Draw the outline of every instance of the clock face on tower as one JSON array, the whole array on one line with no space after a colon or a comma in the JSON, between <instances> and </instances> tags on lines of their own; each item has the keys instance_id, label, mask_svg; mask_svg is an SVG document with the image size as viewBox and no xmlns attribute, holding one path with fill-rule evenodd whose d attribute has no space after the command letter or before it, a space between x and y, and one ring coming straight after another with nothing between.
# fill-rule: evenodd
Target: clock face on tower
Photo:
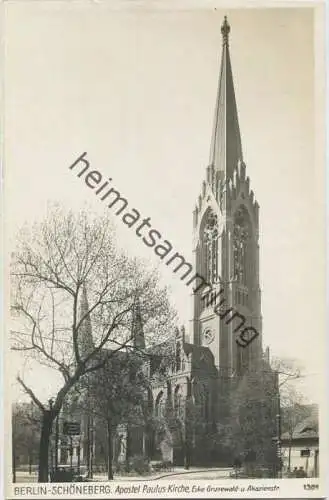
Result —
<instances>
[{"instance_id":1,"label":"clock face on tower","mask_svg":"<svg viewBox=\"0 0 329 500\"><path fill-rule=\"evenodd\" d=\"M214 332L209 328L208 328L204 330L203 335L204 343L208 345L212 343L214 339Z\"/></svg>"}]
</instances>

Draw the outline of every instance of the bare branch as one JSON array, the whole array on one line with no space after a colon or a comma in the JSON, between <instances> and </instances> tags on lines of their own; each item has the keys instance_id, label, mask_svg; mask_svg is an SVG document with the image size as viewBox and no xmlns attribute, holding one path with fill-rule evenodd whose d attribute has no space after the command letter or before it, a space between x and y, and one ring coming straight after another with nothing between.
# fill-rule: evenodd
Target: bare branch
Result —
<instances>
[{"instance_id":1,"label":"bare branch","mask_svg":"<svg viewBox=\"0 0 329 500\"><path fill-rule=\"evenodd\" d=\"M43 413L45 410L45 408L40 401L36 396L32 390L28 387L27 386L20 377L21 376L17 376L17 380L24 390L30 397L34 403L38 406L38 407Z\"/></svg>"}]
</instances>

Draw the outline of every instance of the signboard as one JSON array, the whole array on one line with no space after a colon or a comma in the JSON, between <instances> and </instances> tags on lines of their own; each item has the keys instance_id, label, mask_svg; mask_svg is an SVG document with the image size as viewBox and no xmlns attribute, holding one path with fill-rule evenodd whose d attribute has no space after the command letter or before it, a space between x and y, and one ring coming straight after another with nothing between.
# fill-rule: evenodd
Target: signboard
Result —
<instances>
[{"instance_id":1,"label":"signboard","mask_svg":"<svg viewBox=\"0 0 329 500\"><path fill-rule=\"evenodd\" d=\"M79 435L80 433L80 423L78 422L67 422L67 421L63 423L63 434L66 435L70 436Z\"/></svg>"}]
</instances>

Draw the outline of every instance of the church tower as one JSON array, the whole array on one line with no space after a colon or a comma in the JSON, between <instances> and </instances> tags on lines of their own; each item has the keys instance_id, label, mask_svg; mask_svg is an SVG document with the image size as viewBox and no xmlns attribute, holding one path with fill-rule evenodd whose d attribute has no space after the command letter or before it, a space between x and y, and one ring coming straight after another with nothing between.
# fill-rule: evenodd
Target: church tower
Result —
<instances>
[{"instance_id":1,"label":"church tower","mask_svg":"<svg viewBox=\"0 0 329 500\"><path fill-rule=\"evenodd\" d=\"M78 321L81 321L78 338L79 350L80 354L83 360L91 352L94 350L94 344L93 340L91 320L89 312L89 306L86 287L84 283L83 285L80 303Z\"/></svg>"},{"instance_id":2,"label":"church tower","mask_svg":"<svg viewBox=\"0 0 329 500\"><path fill-rule=\"evenodd\" d=\"M143 328L143 323L141 313L140 300L137 294L134 300L132 315L132 322L131 335L134 347L138 350L145 350L145 340Z\"/></svg>"},{"instance_id":3,"label":"church tower","mask_svg":"<svg viewBox=\"0 0 329 500\"><path fill-rule=\"evenodd\" d=\"M230 27L225 16L221 30L223 47L210 152L210 158L202 188L193 215L193 247L196 272L212 286L212 292L205 296L205 290L196 291L193 295L193 310L192 331L194 344L207 347L211 350L220 376L227 376L242 373L247 366L261 356L261 311L259 277L259 206L250 187L250 181L246 173L246 166L243 159L242 146L229 49L229 39ZM236 340L241 330L237 327L245 320L244 326L252 326L260 335L245 348L238 346ZM216 306L222 317L213 311ZM234 312L239 313L230 321Z\"/></svg>"}]
</instances>

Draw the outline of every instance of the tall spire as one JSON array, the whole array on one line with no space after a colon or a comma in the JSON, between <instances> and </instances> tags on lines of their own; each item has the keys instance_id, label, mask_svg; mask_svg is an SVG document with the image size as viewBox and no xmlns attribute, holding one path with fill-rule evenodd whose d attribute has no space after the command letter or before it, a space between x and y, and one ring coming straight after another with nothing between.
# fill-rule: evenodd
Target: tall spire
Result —
<instances>
[{"instance_id":1,"label":"tall spire","mask_svg":"<svg viewBox=\"0 0 329 500\"><path fill-rule=\"evenodd\" d=\"M210 154L210 165L214 165L215 170L223 171L226 178L230 178L239 161L242 161L242 151L241 140L233 80L229 49L229 40L230 26L225 15L221 30L223 41L222 58L218 88Z\"/></svg>"},{"instance_id":2,"label":"tall spire","mask_svg":"<svg viewBox=\"0 0 329 500\"><path fill-rule=\"evenodd\" d=\"M84 283L83 287L80 302L79 321L83 319L79 329L79 343L80 353L83 359L94 347L93 339L92 334L92 330L91 321L89 313L89 307L86 287Z\"/></svg>"},{"instance_id":3,"label":"tall spire","mask_svg":"<svg viewBox=\"0 0 329 500\"><path fill-rule=\"evenodd\" d=\"M138 349L145 349L145 341L143 327L140 305L139 296L138 298L137 294L134 300L132 315L133 315L132 320L132 329L131 334L133 342L134 347Z\"/></svg>"}]
</instances>

